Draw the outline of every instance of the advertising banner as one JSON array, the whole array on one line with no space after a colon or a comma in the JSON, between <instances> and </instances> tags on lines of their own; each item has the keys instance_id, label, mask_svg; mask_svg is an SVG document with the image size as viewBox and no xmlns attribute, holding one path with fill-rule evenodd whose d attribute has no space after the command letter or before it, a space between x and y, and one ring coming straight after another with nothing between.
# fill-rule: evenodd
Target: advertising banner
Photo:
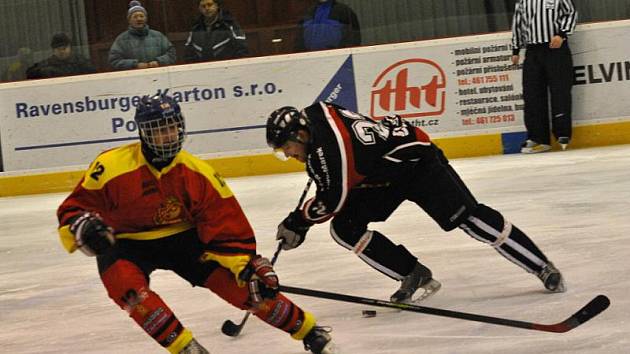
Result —
<instances>
[{"instance_id":1,"label":"advertising banner","mask_svg":"<svg viewBox=\"0 0 630 354\"><path fill-rule=\"evenodd\" d=\"M398 114L426 130L434 136L466 135L499 130L505 132L523 130L522 63L527 51L521 50L519 66L512 65L511 33L497 34L396 45L387 49L379 47L353 55L357 87L358 107L376 118L391 114ZM630 27L629 20L610 23L580 26L579 31L569 38L574 63L573 116L574 124L603 120L630 119L630 105L623 95L630 91Z\"/></svg>"},{"instance_id":2,"label":"advertising banner","mask_svg":"<svg viewBox=\"0 0 630 354\"><path fill-rule=\"evenodd\" d=\"M282 105L306 106L316 100L347 59L347 55L297 60L286 57L267 61L241 60L229 66L213 64L186 66L134 71L17 83L0 87L2 143L4 171L88 164L102 150L137 140L137 130L133 117L135 106L143 96L166 92L180 102L187 122L188 137L185 148L195 154L221 153L266 148L264 126L268 113ZM352 107L357 103L353 95L349 100Z\"/></svg>"},{"instance_id":3,"label":"advertising banner","mask_svg":"<svg viewBox=\"0 0 630 354\"><path fill-rule=\"evenodd\" d=\"M100 151L138 139L133 117L134 107L142 96L166 91L180 102L187 121L188 139L184 148L195 154L241 155L266 150L264 126L267 115L280 106L291 105L301 108L318 100L334 102L378 119L387 115L398 114L424 129L434 137L476 135L492 132L524 131L521 68L511 64L510 33L476 36L239 60L4 84L0 85L0 139L4 171L87 165ZM575 123L629 119L630 105L623 95L630 90L630 20L582 26L569 40L573 54L575 76L573 117Z\"/></svg>"}]
</instances>

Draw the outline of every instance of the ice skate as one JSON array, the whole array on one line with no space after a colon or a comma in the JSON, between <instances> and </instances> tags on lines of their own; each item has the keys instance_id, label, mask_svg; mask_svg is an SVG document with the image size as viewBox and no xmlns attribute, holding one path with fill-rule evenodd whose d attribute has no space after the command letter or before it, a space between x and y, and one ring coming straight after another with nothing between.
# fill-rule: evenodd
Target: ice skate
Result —
<instances>
[{"instance_id":1,"label":"ice skate","mask_svg":"<svg viewBox=\"0 0 630 354\"><path fill-rule=\"evenodd\" d=\"M571 140L567 137L560 137L557 139L559 146L560 144L561 148L563 151L566 150L570 141Z\"/></svg>"},{"instance_id":2,"label":"ice skate","mask_svg":"<svg viewBox=\"0 0 630 354\"><path fill-rule=\"evenodd\" d=\"M315 326L308 333L303 340L305 350L310 350L314 354L340 354L337 347L335 346L329 333L331 332L331 328L327 327Z\"/></svg>"},{"instance_id":3,"label":"ice skate","mask_svg":"<svg viewBox=\"0 0 630 354\"><path fill-rule=\"evenodd\" d=\"M532 140L526 140L522 145L521 149L521 153L527 154L531 154L544 152L549 151L551 150L551 146L547 144L540 144Z\"/></svg>"},{"instance_id":4,"label":"ice skate","mask_svg":"<svg viewBox=\"0 0 630 354\"><path fill-rule=\"evenodd\" d=\"M546 289L552 292L559 293L565 292L566 288L563 277L559 270L549 261L547 264L541 271L537 276L543 283Z\"/></svg>"},{"instance_id":5,"label":"ice skate","mask_svg":"<svg viewBox=\"0 0 630 354\"><path fill-rule=\"evenodd\" d=\"M183 349L178 353L180 354L208 354L210 353L193 338L189 344Z\"/></svg>"},{"instance_id":6,"label":"ice skate","mask_svg":"<svg viewBox=\"0 0 630 354\"><path fill-rule=\"evenodd\" d=\"M405 277L400 287L390 298L391 302L402 303L413 303L422 301L431 296L441 288L441 283L432 278L432 272L428 268L418 262L411 273Z\"/></svg>"}]
</instances>

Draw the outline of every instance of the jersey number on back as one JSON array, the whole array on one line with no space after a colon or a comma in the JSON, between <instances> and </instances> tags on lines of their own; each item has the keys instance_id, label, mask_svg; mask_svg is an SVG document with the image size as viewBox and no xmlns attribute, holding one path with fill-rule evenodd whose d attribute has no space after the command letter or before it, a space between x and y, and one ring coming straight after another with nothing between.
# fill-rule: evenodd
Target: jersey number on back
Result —
<instances>
[{"instance_id":1,"label":"jersey number on back","mask_svg":"<svg viewBox=\"0 0 630 354\"><path fill-rule=\"evenodd\" d=\"M357 113L343 109L339 111L344 117L354 120L352 124L352 130L357 139L364 145L372 145L376 143L377 136L383 140L387 140L390 134L395 137L404 137L410 134L407 123L403 122L401 117L397 115L393 116L389 116L378 122Z\"/></svg>"},{"instance_id":2,"label":"jersey number on back","mask_svg":"<svg viewBox=\"0 0 630 354\"><path fill-rule=\"evenodd\" d=\"M354 112L346 110L339 110L344 116L353 120L352 126L352 130L357 139L364 145L372 145L376 143L376 136L380 137L382 140L386 140L389 134L389 129L380 122L376 122Z\"/></svg>"}]
</instances>

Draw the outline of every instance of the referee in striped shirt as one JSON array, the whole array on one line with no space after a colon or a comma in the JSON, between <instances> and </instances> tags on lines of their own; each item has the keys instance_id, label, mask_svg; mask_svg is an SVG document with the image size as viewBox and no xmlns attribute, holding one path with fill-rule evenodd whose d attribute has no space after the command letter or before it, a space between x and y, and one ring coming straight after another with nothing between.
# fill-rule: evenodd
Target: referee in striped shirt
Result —
<instances>
[{"instance_id":1,"label":"referee in striped shirt","mask_svg":"<svg viewBox=\"0 0 630 354\"><path fill-rule=\"evenodd\" d=\"M574 80L572 59L567 37L575 28L577 15L573 0L517 0L512 25L512 44L513 52L512 61L515 65L519 63L519 53L521 48L526 48L526 54L523 66L523 81L524 119L528 137L521 147L521 153L536 153L551 150L549 127L548 98L550 95L552 115L551 124L553 134L564 151L570 141L572 132L571 101L571 90Z\"/></svg>"}]
</instances>

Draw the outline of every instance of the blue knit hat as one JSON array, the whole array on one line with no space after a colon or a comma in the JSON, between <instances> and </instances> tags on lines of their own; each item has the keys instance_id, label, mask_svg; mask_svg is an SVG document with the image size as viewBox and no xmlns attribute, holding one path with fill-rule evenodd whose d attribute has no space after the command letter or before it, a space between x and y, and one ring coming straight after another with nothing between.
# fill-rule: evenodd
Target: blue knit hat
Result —
<instances>
[{"instance_id":1,"label":"blue knit hat","mask_svg":"<svg viewBox=\"0 0 630 354\"><path fill-rule=\"evenodd\" d=\"M127 17L129 18L133 13L138 12L143 12L145 16L148 16L147 12L140 2L138 1L130 1L129 5L127 6L129 7Z\"/></svg>"}]
</instances>

